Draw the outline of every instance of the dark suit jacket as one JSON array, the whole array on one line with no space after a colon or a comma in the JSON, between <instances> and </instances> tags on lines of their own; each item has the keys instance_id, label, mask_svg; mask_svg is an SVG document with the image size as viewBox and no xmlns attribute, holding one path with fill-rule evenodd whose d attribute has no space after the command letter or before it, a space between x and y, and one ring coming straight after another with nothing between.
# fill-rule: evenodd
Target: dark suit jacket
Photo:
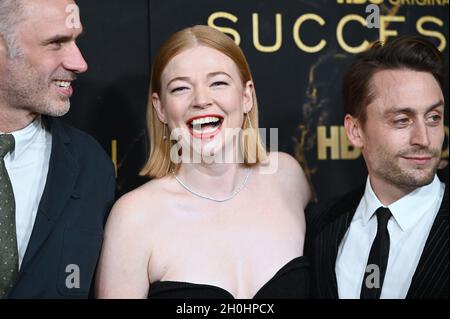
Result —
<instances>
[{"instance_id":1,"label":"dark suit jacket","mask_svg":"<svg viewBox=\"0 0 450 319\"><path fill-rule=\"evenodd\" d=\"M111 161L103 150L93 138L65 124L60 120L49 118L43 118L44 123L52 134L52 148L46 184L40 203L31 236L15 285L9 293L9 298L84 298L88 297L102 242L104 222L114 200L115 178L114 169Z\"/></svg>"},{"instance_id":2,"label":"dark suit jacket","mask_svg":"<svg viewBox=\"0 0 450 319\"><path fill-rule=\"evenodd\" d=\"M310 258L312 265L312 283L313 289L312 293L315 298L338 299L337 282L335 272L335 266L339 246L349 227L365 189L363 186L328 205L325 209L307 214L307 230L305 248L305 254ZM406 299L414 299L449 298L449 293L449 249L448 245L449 239L449 228L448 187L446 187L444 197L439 211L435 219L413 278Z\"/></svg>"}]
</instances>

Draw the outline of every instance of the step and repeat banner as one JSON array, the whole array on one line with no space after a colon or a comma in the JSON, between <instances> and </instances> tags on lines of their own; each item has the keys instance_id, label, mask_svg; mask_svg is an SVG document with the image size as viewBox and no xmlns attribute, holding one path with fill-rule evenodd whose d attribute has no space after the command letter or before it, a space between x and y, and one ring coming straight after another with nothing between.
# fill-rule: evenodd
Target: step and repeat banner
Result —
<instances>
[{"instance_id":1,"label":"step and repeat banner","mask_svg":"<svg viewBox=\"0 0 450 319\"><path fill-rule=\"evenodd\" d=\"M64 118L71 124L88 132L98 139L116 164L118 195L131 190L148 180L137 175L148 153L145 118L148 95L149 75L152 58L162 43L173 33L183 28L198 24L210 25L230 36L244 50L253 74L260 112L260 126L267 129L278 128L277 149L291 154L299 161L310 179L317 201L324 202L365 182L367 174L360 151L349 144L343 128L343 108L340 91L342 74L355 54L363 51L374 41L387 39L406 34L422 35L436 45L448 59L449 1L439 0L248 0L135 0L127 2L120 0L78 0L85 34L79 43L91 69L77 81L71 112ZM448 159L448 121L446 118L446 136L444 156ZM448 168L440 173L448 178ZM448 115L448 90L445 94Z\"/></svg>"}]
</instances>

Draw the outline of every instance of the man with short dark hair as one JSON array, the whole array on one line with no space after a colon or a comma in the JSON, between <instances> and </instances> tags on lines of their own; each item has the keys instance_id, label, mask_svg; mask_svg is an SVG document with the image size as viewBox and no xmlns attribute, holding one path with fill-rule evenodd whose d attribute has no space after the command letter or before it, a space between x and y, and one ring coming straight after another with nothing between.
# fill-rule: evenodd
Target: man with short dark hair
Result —
<instances>
[{"instance_id":1,"label":"man with short dark hair","mask_svg":"<svg viewBox=\"0 0 450 319\"><path fill-rule=\"evenodd\" d=\"M87 70L87 65L75 41L82 31L76 4L71 0L0 0L0 261L0 298L84 298L88 297L102 241L104 220L114 199L115 176L112 162L98 144L90 136L68 126L56 118L67 113L70 107L70 98L73 92L72 83L78 75Z\"/></svg>"},{"instance_id":2,"label":"man with short dark hair","mask_svg":"<svg viewBox=\"0 0 450 319\"><path fill-rule=\"evenodd\" d=\"M309 217L307 253L311 257L314 268L314 295L319 298L383 299L388 298L448 298L449 293L448 248L449 235L448 206L448 191L436 175L444 139L444 97L442 92L444 67L440 52L430 43L418 37L405 36L396 39L384 45L377 43L367 51L359 55L346 73L343 82L343 94L346 111L345 128L349 141L361 150L369 173L365 186L344 196L331 204L323 211Z\"/></svg>"}]
</instances>

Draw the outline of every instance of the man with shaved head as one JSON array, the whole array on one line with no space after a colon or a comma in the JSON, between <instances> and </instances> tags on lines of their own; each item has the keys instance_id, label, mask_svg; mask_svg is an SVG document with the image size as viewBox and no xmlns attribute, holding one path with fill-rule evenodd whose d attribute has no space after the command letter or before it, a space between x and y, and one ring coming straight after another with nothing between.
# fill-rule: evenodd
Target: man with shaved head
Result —
<instances>
[{"instance_id":1,"label":"man with shaved head","mask_svg":"<svg viewBox=\"0 0 450 319\"><path fill-rule=\"evenodd\" d=\"M91 137L65 124L57 118L67 113L70 107L70 98L73 93L72 81L87 70L87 65L76 43L77 38L82 32L78 8L72 0L0 0L0 261L0 298L87 298L89 294L101 244L105 217L114 199L114 185L115 177L112 163L99 145Z\"/></svg>"}]
</instances>

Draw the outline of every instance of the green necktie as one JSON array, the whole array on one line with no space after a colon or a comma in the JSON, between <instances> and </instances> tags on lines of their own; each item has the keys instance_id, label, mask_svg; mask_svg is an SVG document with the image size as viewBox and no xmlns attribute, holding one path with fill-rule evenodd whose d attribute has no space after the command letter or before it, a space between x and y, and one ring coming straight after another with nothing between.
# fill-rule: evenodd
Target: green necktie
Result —
<instances>
[{"instance_id":1,"label":"green necktie","mask_svg":"<svg viewBox=\"0 0 450 319\"><path fill-rule=\"evenodd\" d=\"M12 186L5 166L4 159L7 153L13 151L15 146L15 141L13 135L7 134L2 134L0 137L0 298L5 298L12 287L18 271L18 255L15 218L15 201Z\"/></svg>"}]
</instances>

